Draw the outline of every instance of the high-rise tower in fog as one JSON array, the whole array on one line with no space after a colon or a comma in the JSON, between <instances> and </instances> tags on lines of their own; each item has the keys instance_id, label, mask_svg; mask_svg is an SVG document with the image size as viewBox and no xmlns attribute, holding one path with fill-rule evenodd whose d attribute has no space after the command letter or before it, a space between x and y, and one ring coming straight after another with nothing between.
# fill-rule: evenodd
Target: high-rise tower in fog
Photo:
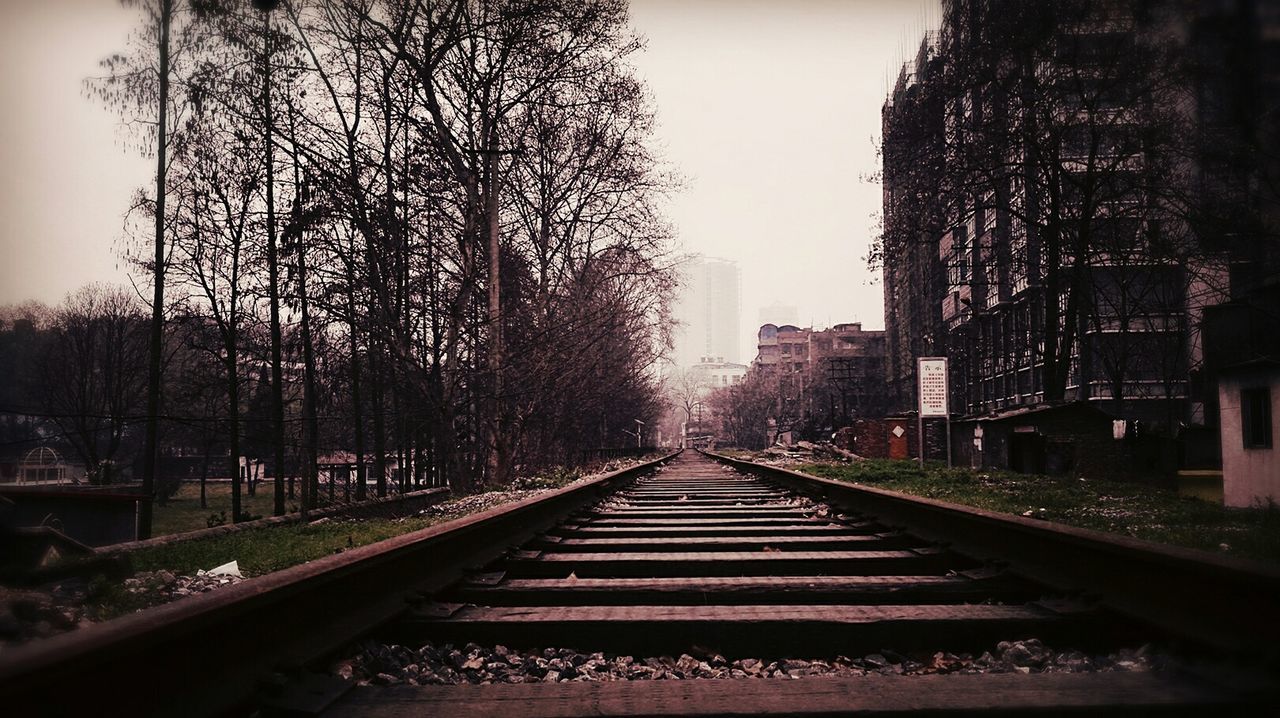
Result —
<instances>
[{"instance_id":1,"label":"high-rise tower in fog","mask_svg":"<svg viewBox=\"0 0 1280 718\"><path fill-rule=\"evenodd\" d=\"M740 271L735 261L695 255L682 268L682 286L673 310L674 318L681 324L676 328L672 362L678 367L686 369L697 365L707 358L711 361L734 363L739 362L740 328Z\"/></svg>"}]
</instances>

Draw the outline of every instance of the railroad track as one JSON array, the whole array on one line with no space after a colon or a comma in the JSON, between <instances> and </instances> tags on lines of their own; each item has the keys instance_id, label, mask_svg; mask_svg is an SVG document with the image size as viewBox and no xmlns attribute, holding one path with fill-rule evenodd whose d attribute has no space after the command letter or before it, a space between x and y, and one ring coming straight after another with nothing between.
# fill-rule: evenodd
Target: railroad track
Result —
<instances>
[{"instance_id":1,"label":"railroad track","mask_svg":"<svg viewBox=\"0 0 1280 718\"><path fill-rule=\"evenodd\" d=\"M463 582L399 623L393 634L405 639L535 646L576 646L642 655L680 654L697 645L703 653L784 656L872 653L887 646L899 650L981 650L1009 637L1079 635L1091 613L1033 603L1042 596L1037 587L856 513L840 515L799 495L687 451L659 475L642 479L599 506L576 515Z\"/></svg>"},{"instance_id":2,"label":"railroad track","mask_svg":"<svg viewBox=\"0 0 1280 718\"><path fill-rule=\"evenodd\" d=\"M260 648L253 661L228 650L209 660L168 666L169 676L217 665L224 679L133 705L132 714L163 713L222 690L222 700L197 703L205 715L252 709L333 717L454 714L543 716L564 715L893 715L916 710L961 714L998 710L1052 715L1082 710L1133 714L1197 714L1208 709L1265 714L1275 703L1270 677L1228 682L1210 671L1182 669L1158 673L1074 673L824 677L782 679L520 683L508 685L360 686L310 673L306 668L361 635L400 645L473 643L530 649L557 647L639 656L695 654L701 657L830 658L886 651L889 655L990 651L998 641L1035 637L1053 646L1101 652L1154 640L1221 661L1244 658L1254 665L1275 659L1264 644L1277 631L1257 613L1275 606L1280 573L1254 566L939 504L686 451L655 472L653 465L622 472L507 509L500 509L296 571L294 577L272 575L228 589L226 595L174 603L162 637L132 625L115 637L101 652L77 651L69 664L38 653L36 679L49 680L57 668L76 670L146 655L148 645L181 651L225 619L250 631L283 621L283 647ZM1223 610L1188 605L1187 581L1213 580ZM274 691L251 686L272 670L283 677ZM1152 599L1168 582L1183 583L1183 595ZM75 698L61 695L57 708L78 709ZM237 661L246 669L232 672L218 661ZM0 681L22 674L0 668Z\"/></svg>"},{"instance_id":3,"label":"railroad track","mask_svg":"<svg viewBox=\"0 0 1280 718\"><path fill-rule=\"evenodd\" d=\"M1099 652L1172 637L1160 627L1136 621L1076 592L1065 592L853 509L847 502L819 503L795 489L833 488L793 475L791 484L738 470L700 454L684 452L659 473L641 478L601 503L578 513L442 592L381 632L382 638L402 645L475 643L529 648L573 646L585 652L654 656L690 653L722 662L723 656L808 659L883 653L894 655L992 651L999 641L1034 637L1052 645ZM1250 700L1179 674L1049 674L812 678L806 686L791 686L780 679L688 682L646 681L460 686L363 687L351 692L324 715L345 718L466 710L469 714L538 716L611 714L736 715L869 712L890 714L915 709L961 712L1017 709L1042 714L1085 709L1138 715L1203 711L1211 707L1248 711Z\"/></svg>"}]
</instances>

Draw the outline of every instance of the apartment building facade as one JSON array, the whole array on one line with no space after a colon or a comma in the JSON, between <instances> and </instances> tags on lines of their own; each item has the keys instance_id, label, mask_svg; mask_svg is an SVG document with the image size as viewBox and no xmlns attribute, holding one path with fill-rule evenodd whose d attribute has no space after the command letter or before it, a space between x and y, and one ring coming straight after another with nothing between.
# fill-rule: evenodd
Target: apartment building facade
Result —
<instances>
[{"instance_id":1,"label":"apartment building facade","mask_svg":"<svg viewBox=\"0 0 1280 718\"><path fill-rule=\"evenodd\" d=\"M1203 210L1206 184L1226 182L1208 172L1200 151L1218 104L1252 98L1259 87L1240 84L1239 76L1266 78L1277 65L1274 1L1182 4L1121 0L1021 3L1008 0L954 0L944 3L943 24L904 68L883 110L885 231L882 252L886 299L887 379L894 411L914 409L914 358L942 354L951 359L951 410L956 417L994 417L1031 407L1081 402L1152 435L1176 438L1216 422L1216 393L1205 370L1200 328L1205 308L1230 299L1244 265L1254 267L1277 254L1265 241L1240 242L1225 223L1209 221ZM1224 38L1254 37L1252 60L1216 64ZM1227 162L1224 174L1240 174L1240 165Z\"/></svg>"}]
</instances>

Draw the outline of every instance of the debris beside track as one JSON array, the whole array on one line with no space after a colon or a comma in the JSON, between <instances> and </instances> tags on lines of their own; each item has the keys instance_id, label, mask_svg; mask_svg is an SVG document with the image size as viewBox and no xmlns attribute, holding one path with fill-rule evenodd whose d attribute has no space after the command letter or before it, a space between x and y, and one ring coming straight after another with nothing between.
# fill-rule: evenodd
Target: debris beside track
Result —
<instances>
[{"instance_id":1,"label":"debris beside track","mask_svg":"<svg viewBox=\"0 0 1280 718\"><path fill-rule=\"evenodd\" d=\"M226 574L200 573L196 575L183 575L164 570L138 573L120 583L98 580L68 579L37 590L17 590L0 587L0 647L46 637L85 626L125 613L133 612L191 595L203 593L240 582L243 578Z\"/></svg>"},{"instance_id":2,"label":"debris beside track","mask_svg":"<svg viewBox=\"0 0 1280 718\"><path fill-rule=\"evenodd\" d=\"M566 648L517 651L501 645L485 647L472 643L459 648L447 643L438 646L428 643L419 648L368 642L356 646L354 656L336 661L330 668L331 675L363 685L434 685L643 680L741 679L756 678L795 679L814 676L908 675L1004 673L1085 673L1163 670L1172 667L1172 659L1145 646L1098 656L1072 650L1057 651L1034 639L1005 642L980 655L941 652L900 654L889 649L859 657L837 656L831 659L776 659L752 657L731 660L718 654L642 657L597 652L585 653Z\"/></svg>"},{"instance_id":3,"label":"debris beside track","mask_svg":"<svg viewBox=\"0 0 1280 718\"><path fill-rule=\"evenodd\" d=\"M522 500L545 493L548 489L530 489L528 490L499 490L469 495L436 504L416 512L417 517L453 518L490 509L503 504Z\"/></svg>"},{"instance_id":4,"label":"debris beside track","mask_svg":"<svg viewBox=\"0 0 1280 718\"><path fill-rule=\"evenodd\" d=\"M42 586L22 589L0 586L0 649L44 638L235 583L270 570L254 570L255 562L243 560L247 546L266 552L281 563L277 569L355 547L368 541L351 541L360 524L383 525L376 534L379 540L512 502L523 500L604 473L622 469L642 460L614 460L589 468L590 474L579 471L559 471L550 476L515 479L510 490L498 490L469 495L430 506L413 516L396 519L323 518L305 523L256 529L241 533L140 550L133 554L134 565L142 564L146 568L123 580L99 577L75 577ZM291 537L291 544L300 542L300 534L321 532L334 535L310 557L285 546L296 559L286 562L280 550L271 544L272 537ZM239 558L246 576L209 575L194 568ZM175 557L188 555L195 566L179 567L174 565ZM211 548L217 543L226 544L222 550Z\"/></svg>"}]
</instances>

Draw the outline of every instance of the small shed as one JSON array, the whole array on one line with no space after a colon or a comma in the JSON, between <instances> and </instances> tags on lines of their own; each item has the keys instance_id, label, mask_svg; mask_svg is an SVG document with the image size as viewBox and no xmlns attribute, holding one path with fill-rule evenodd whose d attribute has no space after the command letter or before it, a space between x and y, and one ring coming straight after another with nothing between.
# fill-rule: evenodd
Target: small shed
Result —
<instances>
[{"instance_id":1,"label":"small shed","mask_svg":"<svg viewBox=\"0 0 1280 718\"><path fill-rule=\"evenodd\" d=\"M1220 369L1218 382L1224 502L1227 506L1244 507L1269 504L1280 500L1280 420L1280 361L1268 358L1255 360Z\"/></svg>"},{"instance_id":2,"label":"small shed","mask_svg":"<svg viewBox=\"0 0 1280 718\"><path fill-rule=\"evenodd\" d=\"M1127 465L1123 447L1124 432L1117 439L1115 418L1089 402L1063 402L1016 407L953 421L952 430L955 464L963 466L1006 469L1026 473L1086 475L1101 477L1111 476Z\"/></svg>"}]
</instances>

